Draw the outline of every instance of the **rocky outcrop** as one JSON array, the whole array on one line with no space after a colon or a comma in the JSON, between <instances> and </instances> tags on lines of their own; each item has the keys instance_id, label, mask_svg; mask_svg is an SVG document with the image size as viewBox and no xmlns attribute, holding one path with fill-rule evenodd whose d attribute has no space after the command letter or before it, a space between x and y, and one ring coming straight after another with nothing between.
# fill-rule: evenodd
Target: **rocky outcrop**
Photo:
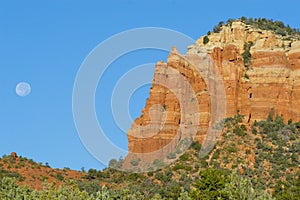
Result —
<instances>
[{"instance_id":1,"label":"rocky outcrop","mask_svg":"<svg viewBox=\"0 0 300 200\"><path fill-rule=\"evenodd\" d=\"M204 37L199 38L196 43L188 48L187 55L180 55L174 47L171 51L167 63L158 62L155 68L153 82L149 97L140 117L136 119L128 133L130 153L146 153L155 151L162 148L175 139L175 144L181 140L178 134L183 126L191 126L198 127L194 139L203 142L211 125L211 121L214 117L212 110L221 108L219 104L210 100L215 96L219 95L218 84L223 84L226 100L226 109L225 116L234 116L238 111L245 116L245 123L251 124L255 120L265 119L272 110L276 114L281 115L287 120L300 120L300 42L293 39L287 40L280 36L276 35L272 32L256 29L239 21L223 27L221 32L208 35L209 43L203 44ZM250 42L253 44L250 50L251 56L251 65L246 69L242 54L245 50L244 45ZM211 75L211 65L216 66L223 81L218 83ZM171 69L177 71L191 86L193 92L189 92ZM194 110L189 112L190 118L183 116L183 109ZM180 96L170 89L170 85L180 91ZM193 101L197 101L197 109L189 107ZM204 64L204 59L211 60L212 64ZM197 59L203 60L200 68ZM206 58L202 56L206 53Z\"/></svg>"},{"instance_id":2,"label":"rocky outcrop","mask_svg":"<svg viewBox=\"0 0 300 200\"><path fill-rule=\"evenodd\" d=\"M11 152L11 154L10 154L12 158L16 161L18 160L18 156L16 152Z\"/></svg>"}]
</instances>

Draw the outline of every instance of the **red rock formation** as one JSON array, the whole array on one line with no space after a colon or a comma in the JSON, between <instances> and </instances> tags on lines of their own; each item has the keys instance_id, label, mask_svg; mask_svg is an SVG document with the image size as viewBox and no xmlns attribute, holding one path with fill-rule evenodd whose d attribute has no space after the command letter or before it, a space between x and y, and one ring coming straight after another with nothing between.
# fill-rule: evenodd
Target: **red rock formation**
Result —
<instances>
[{"instance_id":1,"label":"red rock formation","mask_svg":"<svg viewBox=\"0 0 300 200\"><path fill-rule=\"evenodd\" d=\"M16 161L18 161L18 156L16 152L11 152L11 157Z\"/></svg>"},{"instance_id":2,"label":"red rock formation","mask_svg":"<svg viewBox=\"0 0 300 200\"><path fill-rule=\"evenodd\" d=\"M272 109L277 114L283 116L285 120L300 120L300 43L296 41L286 41L269 31L256 30L240 22L234 22L231 27L224 27L220 33L208 36L210 43L203 45L203 36L198 40L196 44L190 47L186 56L181 55L173 48L166 63L158 62L155 68L152 88L148 99L140 117L136 119L132 127L128 132L129 146L130 153L146 153L152 152L163 148L175 139L172 149L180 140L181 126L193 126L198 129L194 139L203 142L211 125L211 121L214 117L212 109L220 109L216 103L212 104L211 98L219 94L216 84L211 81L215 77L210 77L211 70L209 66L203 69L207 77L203 77L203 72L199 72L195 58L207 51L206 59L213 61L222 77L226 98L226 117L235 115L238 111L245 116L245 122L250 124L255 120L261 120L266 118ZM247 71L244 65L242 56L244 45L249 41L255 43L251 49L251 65ZM190 84L194 94L190 94L185 87L170 69L175 70L185 78ZM189 107L193 101L197 102L198 108L191 112L196 121L188 120L183 114L183 109L189 110L194 109ZM167 86L177 87L180 92L180 98ZM282 47L289 42L289 48ZM191 95L195 95L190 99L186 97ZM132 159L129 153L127 160ZM149 162L154 159L146 158ZM164 86L156 83L164 83Z\"/></svg>"},{"instance_id":3,"label":"red rock formation","mask_svg":"<svg viewBox=\"0 0 300 200\"><path fill-rule=\"evenodd\" d=\"M16 152L11 152L11 157L15 158L19 158L18 157Z\"/></svg>"}]
</instances>

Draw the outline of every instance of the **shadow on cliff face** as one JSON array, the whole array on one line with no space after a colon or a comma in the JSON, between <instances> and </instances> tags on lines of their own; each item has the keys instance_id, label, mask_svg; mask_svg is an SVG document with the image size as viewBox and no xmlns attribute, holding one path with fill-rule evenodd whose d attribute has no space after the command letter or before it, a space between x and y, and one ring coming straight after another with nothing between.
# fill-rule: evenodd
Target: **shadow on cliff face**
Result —
<instances>
[{"instance_id":1,"label":"shadow on cliff face","mask_svg":"<svg viewBox=\"0 0 300 200\"><path fill-rule=\"evenodd\" d=\"M203 144L199 154L200 158L206 156L213 148L222 131L223 121L226 115L226 97L222 78L212 60L205 50L200 48L194 47L196 49L190 49L187 56L180 55L176 48L172 48L167 63L158 62L156 66L150 96L140 118L136 119L128 133L129 143L129 153L124 162L122 170L140 172L157 170L177 160L190 146L193 141L196 140ZM162 107L156 105L163 105Z\"/></svg>"},{"instance_id":2,"label":"shadow on cliff face","mask_svg":"<svg viewBox=\"0 0 300 200\"><path fill-rule=\"evenodd\" d=\"M194 139L202 143L203 148L199 155L207 154L216 142L221 130L213 128L216 122L220 123L225 118L226 101L223 83L217 68L208 54L201 48L195 47L189 49L187 56L180 55L176 48L172 49L167 63L158 62L155 69L150 96L140 118L136 119L128 133L129 147L129 152L114 145L105 135L101 129L101 122L98 123L95 113L95 101L94 96L98 81L105 70L113 60L128 52L140 49L154 48L168 51L171 44L183 49L196 41L181 33L167 29L157 28L142 28L128 31L118 34L101 43L84 61L79 71L74 85L73 98L73 111L76 128L83 143L89 152L102 163L108 165L110 160L128 154L120 170L138 172L142 172L156 170L173 162L188 149Z\"/></svg>"}]
</instances>

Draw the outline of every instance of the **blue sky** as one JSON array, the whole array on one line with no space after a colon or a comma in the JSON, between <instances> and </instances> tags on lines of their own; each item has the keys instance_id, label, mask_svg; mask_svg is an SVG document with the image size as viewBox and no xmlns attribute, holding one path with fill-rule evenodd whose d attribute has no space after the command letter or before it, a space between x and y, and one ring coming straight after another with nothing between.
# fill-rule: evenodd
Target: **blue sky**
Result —
<instances>
[{"instance_id":1,"label":"blue sky","mask_svg":"<svg viewBox=\"0 0 300 200\"><path fill-rule=\"evenodd\" d=\"M129 29L144 27L160 27L172 29L183 33L195 39L204 34L220 21L225 21L229 18L238 18L242 16L253 17L264 17L282 21L294 28L300 28L300 22L297 15L300 3L296 1L237 1L159 0L146 1L136 0L85 1L73 0L46 0L42 1L34 0L18 1L12 0L8 1L0 0L0 135L0 155L7 154L13 151L42 163L48 162L52 167L58 168L69 167L73 169L80 169L83 165L86 169L91 168L101 169L103 165L89 154L79 139L73 119L72 110L72 91L77 72L82 62L92 49L110 36ZM110 104L109 96L114 85L122 74L134 67L146 63L154 63L159 60L166 60L167 52L152 50L146 50L141 52L135 52L127 55L114 62L112 67L104 79L104 88L98 87L96 98L96 108L103 106L108 108ZM104 124L106 131L111 132L110 136L116 144L127 147L126 136L115 125L109 110L104 112L97 112L98 119ZM139 90L131 97L129 109L133 118L138 117L148 95L149 85ZM30 82L32 89L31 94L25 97L18 97L15 92L15 85L22 81Z\"/></svg>"}]
</instances>

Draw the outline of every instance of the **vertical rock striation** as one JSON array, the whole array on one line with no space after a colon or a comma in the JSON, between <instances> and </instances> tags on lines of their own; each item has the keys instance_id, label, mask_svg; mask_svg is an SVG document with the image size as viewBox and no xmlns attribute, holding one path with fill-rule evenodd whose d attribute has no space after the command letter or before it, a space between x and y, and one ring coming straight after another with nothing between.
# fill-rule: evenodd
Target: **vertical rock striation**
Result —
<instances>
[{"instance_id":1,"label":"vertical rock striation","mask_svg":"<svg viewBox=\"0 0 300 200\"><path fill-rule=\"evenodd\" d=\"M155 68L152 88L148 99L140 117L136 119L128 133L129 145L129 151L135 153L143 153L152 152L162 148L168 144L175 138L179 141L178 134L181 126L197 126L197 133L194 139L203 142L211 122L213 105L211 99L213 95L218 95L216 91L212 92L214 87L208 85L193 60L195 56L203 55L204 51L207 55L207 59L211 59L221 75L226 95L226 117L235 115L238 111L245 116L245 122L250 124L255 120L265 119L272 110L275 114L282 115L285 120L300 120L300 42L295 39L288 40L270 31L256 29L241 22L237 21L223 27L220 33L213 33L207 36L210 42L203 44L204 36L199 38L196 43L188 48L187 55L180 55L174 47L171 51L167 63L158 62ZM193 117L197 116L197 122L182 116L182 108L189 110L189 106L194 100L198 103L198 109L193 111ZM174 69L190 83L194 94L188 94L183 86L169 69ZM251 43L251 62L247 69L244 64L243 56L245 45ZM178 88L183 96L195 95L190 99L186 99L181 106L179 99L167 85L171 85ZM205 69L208 74L210 69L208 64ZM156 84L157 80L167 86Z\"/></svg>"}]
</instances>

